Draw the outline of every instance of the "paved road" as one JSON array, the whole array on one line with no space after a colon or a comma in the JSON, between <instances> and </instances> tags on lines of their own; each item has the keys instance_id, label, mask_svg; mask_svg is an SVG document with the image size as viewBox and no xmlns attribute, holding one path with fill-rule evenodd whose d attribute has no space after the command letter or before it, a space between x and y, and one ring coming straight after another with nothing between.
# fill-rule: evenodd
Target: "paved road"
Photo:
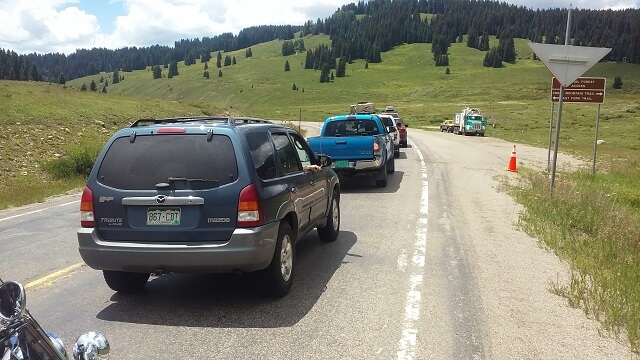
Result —
<instances>
[{"instance_id":1,"label":"paved road","mask_svg":"<svg viewBox=\"0 0 640 360\"><path fill-rule=\"evenodd\" d=\"M57 331L69 348L77 335L90 329L104 332L112 344L112 359L273 359L584 359L623 359L632 357L625 344L598 335L598 324L586 318L580 310L568 307L565 301L549 292L549 282L566 278L567 266L514 227L520 207L499 190L499 176L515 177L519 174L505 171L513 145L499 140L409 129L410 147L403 149L387 187L380 190L370 178L343 179L341 234L337 242L324 245L314 231L298 244L298 273L290 295L278 301L261 297L252 276L174 275L152 279L142 294L125 297L110 290L103 282L101 273L82 265L76 247L75 231L79 223L79 194L64 196L46 203L0 212L0 252L6 257L0 263L0 277L28 283L27 306L45 329ZM518 145L519 164L546 164L547 151ZM572 159L560 157L560 165Z\"/></svg>"}]
</instances>

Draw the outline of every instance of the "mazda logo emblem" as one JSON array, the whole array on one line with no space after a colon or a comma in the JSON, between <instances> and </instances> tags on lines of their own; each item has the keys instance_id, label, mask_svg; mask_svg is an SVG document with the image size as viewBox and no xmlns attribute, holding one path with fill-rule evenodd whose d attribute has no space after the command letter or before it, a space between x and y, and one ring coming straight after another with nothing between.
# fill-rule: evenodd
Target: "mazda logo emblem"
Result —
<instances>
[{"instance_id":1,"label":"mazda logo emblem","mask_svg":"<svg viewBox=\"0 0 640 360\"><path fill-rule=\"evenodd\" d=\"M164 195L160 195L156 196L156 203L159 204L164 204L166 201L166 196Z\"/></svg>"}]
</instances>

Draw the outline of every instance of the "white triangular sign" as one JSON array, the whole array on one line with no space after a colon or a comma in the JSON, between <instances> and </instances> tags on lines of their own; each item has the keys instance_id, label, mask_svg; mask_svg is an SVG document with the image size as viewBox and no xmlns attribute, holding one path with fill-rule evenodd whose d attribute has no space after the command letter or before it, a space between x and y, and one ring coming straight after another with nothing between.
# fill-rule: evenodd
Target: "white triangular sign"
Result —
<instances>
[{"instance_id":1,"label":"white triangular sign","mask_svg":"<svg viewBox=\"0 0 640 360\"><path fill-rule=\"evenodd\" d=\"M530 47L556 78L560 81L563 86L568 86L610 52L611 48L584 47L580 46L562 45L549 44L529 43Z\"/></svg>"}]
</instances>

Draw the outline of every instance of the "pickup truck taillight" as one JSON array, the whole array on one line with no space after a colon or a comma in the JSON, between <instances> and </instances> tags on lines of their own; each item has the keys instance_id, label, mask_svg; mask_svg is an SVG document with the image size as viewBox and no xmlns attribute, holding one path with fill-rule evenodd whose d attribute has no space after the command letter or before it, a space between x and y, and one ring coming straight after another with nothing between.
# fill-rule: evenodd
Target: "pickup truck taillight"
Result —
<instances>
[{"instance_id":1,"label":"pickup truck taillight","mask_svg":"<svg viewBox=\"0 0 640 360\"><path fill-rule=\"evenodd\" d=\"M373 153L375 156L379 156L382 155L382 149L379 143L379 140L377 139L375 139L373 143Z\"/></svg>"},{"instance_id":2,"label":"pickup truck taillight","mask_svg":"<svg viewBox=\"0 0 640 360\"><path fill-rule=\"evenodd\" d=\"M238 210L237 227L245 228L248 227L255 227L264 225L264 217L260 205L258 190L255 184L250 184L242 189L240 193L238 205Z\"/></svg>"},{"instance_id":3,"label":"pickup truck taillight","mask_svg":"<svg viewBox=\"0 0 640 360\"><path fill-rule=\"evenodd\" d=\"M84 227L95 227L96 225L94 214L93 197L93 192L89 187L85 187L82 194L80 206L81 226Z\"/></svg>"}]
</instances>

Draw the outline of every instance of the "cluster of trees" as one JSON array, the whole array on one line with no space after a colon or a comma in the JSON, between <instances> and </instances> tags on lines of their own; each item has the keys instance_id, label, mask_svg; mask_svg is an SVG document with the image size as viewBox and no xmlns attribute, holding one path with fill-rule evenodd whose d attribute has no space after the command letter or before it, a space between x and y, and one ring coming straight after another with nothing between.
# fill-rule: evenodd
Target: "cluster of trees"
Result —
<instances>
[{"instance_id":1,"label":"cluster of trees","mask_svg":"<svg viewBox=\"0 0 640 360\"><path fill-rule=\"evenodd\" d=\"M225 68L227 66L236 65L237 61L235 56L231 57L232 56L226 55L224 58L224 63L222 63L222 55L221 51L218 51L216 63L217 68L221 68L224 64Z\"/></svg>"},{"instance_id":2,"label":"cluster of trees","mask_svg":"<svg viewBox=\"0 0 640 360\"><path fill-rule=\"evenodd\" d=\"M435 37L432 41L432 52L434 57L435 65L438 66L448 66L449 64L448 50L451 44L450 40L445 36L440 35Z\"/></svg>"},{"instance_id":3,"label":"cluster of trees","mask_svg":"<svg viewBox=\"0 0 640 360\"><path fill-rule=\"evenodd\" d=\"M0 80L31 81L41 81L42 79L37 67L26 55L19 55L13 51L5 51L4 49L0 49Z\"/></svg>"},{"instance_id":4,"label":"cluster of trees","mask_svg":"<svg viewBox=\"0 0 640 360\"><path fill-rule=\"evenodd\" d=\"M446 51L439 42L444 38L450 43L461 40L463 35L468 35L468 46L489 52L489 36L501 37L506 29L512 38L524 38L541 43L563 43L568 9L537 10L496 1L458 0L362 0L343 6L327 19L307 22L303 25L256 26L244 29L236 36L231 33L208 37L176 41L173 48L159 45L144 48L130 47L114 50L99 48L78 50L72 54L38 54L20 55L0 49L0 79L25 80L57 82L63 73L66 80L118 69L125 72L162 64L166 66L180 60L192 65L198 59L206 63L213 52L224 52L247 48L246 56L251 57L249 46L278 39L287 41L287 52L291 52L289 42L293 45L294 52L304 48L304 43L292 41L299 30L302 35L325 33L331 37L331 49L334 60L327 63L334 70L335 58L344 57L348 63L356 59L364 59L367 64L382 61L381 53L403 43L439 43L434 49L434 61L440 65L447 64ZM603 60L640 64L640 9L618 10L578 10L572 11L571 33L573 46L609 47L613 49ZM510 54L499 46L493 55L499 55L507 62ZM322 69L325 62L317 62L312 68Z\"/></svg>"},{"instance_id":5,"label":"cluster of trees","mask_svg":"<svg viewBox=\"0 0 640 360\"><path fill-rule=\"evenodd\" d=\"M348 61L344 55L337 58L335 53L332 48L325 44L322 44L314 50L309 50L308 49L304 65L305 69L321 70L320 81L322 83L333 81L337 77L346 77L346 66ZM332 70L336 70L335 76Z\"/></svg>"},{"instance_id":6,"label":"cluster of trees","mask_svg":"<svg viewBox=\"0 0 640 360\"><path fill-rule=\"evenodd\" d=\"M533 10L528 8L495 1L457 0L376 0L366 1L362 0L355 4L344 5L328 19L308 22L302 28L303 34L324 33L330 35L335 53L348 59L364 59L369 62L376 62L372 54L379 50L384 52L402 43L433 43L435 37L445 37L451 42L459 41L464 34L469 34L470 46L485 51L489 50L488 36L499 37L503 30L509 30L512 38L525 38L534 42L555 43L564 38L567 13L566 9ZM604 60L619 61L640 64L640 9L628 9L619 11L589 10L572 10L572 44L579 46L608 47L614 48ZM433 14L431 21L420 14Z\"/></svg>"},{"instance_id":7,"label":"cluster of trees","mask_svg":"<svg viewBox=\"0 0 640 360\"><path fill-rule=\"evenodd\" d=\"M57 82L63 73L66 81L103 72L111 72L117 69L126 72L145 69L149 66L158 65L168 65L172 62L184 61L189 65L194 64L198 58L202 62L210 61L210 54L217 51L227 52L245 48L261 43L278 39L285 40L294 39L295 33L301 30L302 26L280 25L270 25L245 28L236 36L230 33L226 33L212 37L207 37L192 39L185 39L175 42L173 47L156 45L148 47L129 47L113 50L104 48L80 49L73 53L68 55L57 53L19 55L12 51L0 49L0 79L15 80ZM251 56L250 51L247 57Z\"/></svg>"},{"instance_id":8,"label":"cluster of trees","mask_svg":"<svg viewBox=\"0 0 640 360\"><path fill-rule=\"evenodd\" d=\"M291 40L286 40L283 42L282 49L282 54L283 56L287 56L292 55L298 52L301 52L306 50L303 39L296 39L295 41Z\"/></svg>"}]
</instances>

